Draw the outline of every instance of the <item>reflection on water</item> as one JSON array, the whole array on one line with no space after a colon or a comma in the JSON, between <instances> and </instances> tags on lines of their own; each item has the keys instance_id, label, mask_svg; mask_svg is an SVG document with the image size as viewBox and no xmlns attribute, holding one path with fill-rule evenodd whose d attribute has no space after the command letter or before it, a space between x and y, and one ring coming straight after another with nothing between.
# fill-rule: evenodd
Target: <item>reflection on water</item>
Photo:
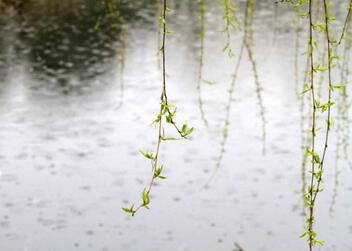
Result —
<instances>
[{"instance_id":1,"label":"reflection on water","mask_svg":"<svg viewBox=\"0 0 352 251\"><path fill-rule=\"evenodd\" d=\"M304 25L300 30L291 20L292 14L283 6L258 0L252 25L255 39L251 48L255 56L256 68L261 80L267 123L266 155L262 156L262 120L258 105L251 61L243 60L236 74L236 85L231 84L238 57L241 53L242 31L233 32L231 37L234 60L229 58L221 51L227 39L220 31L223 12L216 1L203 1L208 10L203 13L206 21L204 42L200 37L199 4L195 1L175 1L171 3L170 28L177 33L168 39L169 98L181 109L178 120L187 120L197 128L193 140L165 144L161 157L166 167L167 180L156 187L151 210L142 212L137 217L131 218L122 213L121 206L137 200L150 171L137 151L147 144L153 145L155 129L149 125L157 112L160 89L160 75L157 52L158 12L157 0L116 1L111 16L104 1L89 0L41 1L11 1L16 7L0 4L0 164L0 249L5 251L118 250L149 251L280 250L291 251L304 250L306 242L298 237L305 223L301 213L301 157L300 118L305 116L310 104L296 99L302 85L296 80L304 77L305 58L299 55L305 50ZM350 240L352 234L351 183L352 174L346 160L350 151L349 141L350 91L346 88L340 98L343 102L338 111L340 132L332 139L331 146L339 145L337 153L341 158L336 166L332 146L327 164L325 191L319 199L317 229L327 244L320 250L352 251ZM205 126L199 111L199 95L200 73L217 84L202 84L201 100L209 125ZM346 49L340 68L345 68L341 77L343 82L350 81L349 65L350 51ZM204 188L218 160L221 151L221 168L208 187ZM222 145L224 123L226 123L226 145ZM245 2L239 1L239 13L244 13ZM338 16L343 16L345 12L343 7L337 9Z\"/></svg>"},{"instance_id":2,"label":"reflection on water","mask_svg":"<svg viewBox=\"0 0 352 251\"><path fill-rule=\"evenodd\" d=\"M20 60L26 60L32 75L39 80L45 81L45 88L48 88L48 82L52 82L52 87L61 89L66 94L74 90L78 91L86 86L90 79L95 78L109 71L119 51L120 45L124 43L122 39L124 31L121 25L122 19L113 17L108 11L115 11L108 8L104 2L96 1L75 1L71 7L67 4L62 5L58 0L49 4L25 5L17 12L21 13L16 15L11 22L6 23L2 28L6 35L9 31L14 38L10 39L9 44L13 50L10 55ZM145 17L137 15L135 7L128 4L119 4L124 19L132 24L139 21L150 22L153 17ZM43 86L34 86L31 88L40 88ZM124 62L120 58L120 64ZM6 48L6 43L2 48Z\"/></svg>"}]
</instances>

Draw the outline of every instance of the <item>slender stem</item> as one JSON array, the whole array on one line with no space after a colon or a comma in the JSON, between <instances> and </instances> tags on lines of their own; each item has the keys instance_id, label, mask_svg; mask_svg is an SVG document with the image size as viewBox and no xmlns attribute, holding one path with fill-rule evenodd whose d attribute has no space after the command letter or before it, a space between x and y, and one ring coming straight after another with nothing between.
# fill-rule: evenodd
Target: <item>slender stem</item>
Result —
<instances>
[{"instance_id":1,"label":"slender stem","mask_svg":"<svg viewBox=\"0 0 352 251\"><path fill-rule=\"evenodd\" d=\"M159 71L161 68L161 59L160 52L162 41L161 35L163 23L159 21L158 23L157 34L157 67ZM158 10L159 16L162 16L162 9L161 5L158 0Z\"/></svg>"},{"instance_id":2,"label":"slender stem","mask_svg":"<svg viewBox=\"0 0 352 251\"><path fill-rule=\"evenodd\" d=\"M314 84L314 64L313 49L314 51L313 44L313 27L312 8L312 4L313 0L309 0L309 42L310 72L310 81L312 109L312 124L311 135L312 139L311 148L312 153L316 152L315 151L316 124L316 108L317 110L316 104ZM311 233L313 232L314 214L314 206L313 202L314 190L314 184L315 164L315 160L312 155L311 162L311 175L309 191L310 203L309 211L308 228L308 232ZM308 242L309 244L309 250L312 251L314 238L310 233Z\"/></svg>"},{"instance_id":3,"label":"slender stem","mask_svg":"<svg viewBox=\"0 0 352 251\"><path fill-rule=\"evenodd\" d=\"M301 30L300 21L297 17L297 26L295 30L295 49L294 62L294 66L295 84L295 91L298 98L299 92L299 80L300 76L299 71L299 59L300 41L300 32Z\"/></svg>"},{"instance_id":4,"label":"slender stem","mask_svg":"<svg viewBox=\"0 0 352 251\"><path fill-rule=\"evenodd\" d=\"M326 155L328 146L329 134L331 127L331 106L330 104L332 100L332 53L330 36L329 21L329 16L327 2L328 1L324 0L325 21L326 31L326 41L328 49L328 102L328 106L327 113L328 111L326 126L325 138L324 145L323 154L321 159L321 163L319 165L319 169L323 169L324 162ZM320 177L317 184L317 188L314 195L313 202L315 202L317 196L319 191L320 186L322 181L321 177Z\"/></svg>"},{"instance_id":5,"label":"slender stem","mask_svg":"<svg viewBox=\"0 0 352 251\"><path fill-rule=\"evenodd\" d=\"M342 32L338 41L338 44L342 44L341 43L345 35L346 31L347 30L350 23L349 21L350 21L352 9L352 0L350 0L349 3L348 12L346 17L345 20Z\"/></svg>"},{"instance_id":6,"label":"slender stem","mask_svg":"<svg viewBox=\"0 0 352 251\"><path fill-rule=\"evenodd\" d=\"M120 98L119 103L116 109L120 109L122 106L124 102L124 93L125 85L124 80L125 82L124 75L125 69L126 49L126 37L124 24L124 20L123 16L120 16L119 18L121 22L121 28L119 36L120 44L118 53L119 63L119 68L120 92Z\"/></svg>"},{"instance_id":7,"label":"slender stem","mask_svg":"<svg viewBox=\"0 0 352 251\"><path fill-rule=\"evenodd\" d=\"M301 138L301 148L302 152L301 171L301 182L302 180L301 188L303 199L303 213L305 216L305 205L304 200L306 192L307 183L306 174L306 167L308 160L309 154L308 156L308 151L310 148L311 143L311 139L309 139L310 133L305 129L305 125L306 119L311 120L310 113L309 115L305 115L306 100L306 96L304 94L301 98L300 103L300 116ZM305 68L305 73L303 81L303 91L309 78L310 57L308 55ZM308 109L309 111L310 107L309 105Z\"/></svg>"},{"instance_id":8,"label":"slender stem","mask_svg":"<svg viewBox=\"0 0 352 251\"><path fill-rule=\"evenodd\" d=\"M244 45L246 49L250 63L251 63L253 74L255 82L255 88L258 104L260 111L260 115L262 122L262 141L263 145L262 152L264 156L266 149L266 114L262 94L263 89L261 84L259 78L256 61L254 57L252 48L253 38L253 32L251 28L252 22L253 22L253 18L254 0L247 0L244 24L245 33L244 36Z\"/></svg>"},{"instance_id":9,"label":"slender stem","mask_svg":"<svg viewBox=\"0 0 352 251\"><path fill-rule=\"evenodd\" d=\"M342 141L344 158L350 167L352 169L352 163L350 159L348 151L349 147L350 127L349 115L350 111L348 101L349 103L348 86L349 68L350 55L351 43L352 41L350 35L350 29L345 32L349 35L345 41L343 53L343 58L342 63L340 66L341 82L344 86L341 93L341 104L339 103L341 107L340 112L341 110L341 119L343 123L342 127L344 132L342 137Z\"/></svg>"},{"instance_id":10,"label":"slender stem","mask_svg":"<svg viewBox=\"0 0 352 251\"><path fill-rule=\"evenodd\" d=\"M205 32L206 26L205 13L206 11L205 0L199 0L199 5L200 11L199 9L200 29L199 36L200 42L199 63L198 77L197 81L198 99L198 104L202 121L204 122L205 126L208 126L208 122L205 115L204 108L203 104L204 104L202 96L202 86L203 78L204 58L204 52Z\"/></svg>"}]
</instances>

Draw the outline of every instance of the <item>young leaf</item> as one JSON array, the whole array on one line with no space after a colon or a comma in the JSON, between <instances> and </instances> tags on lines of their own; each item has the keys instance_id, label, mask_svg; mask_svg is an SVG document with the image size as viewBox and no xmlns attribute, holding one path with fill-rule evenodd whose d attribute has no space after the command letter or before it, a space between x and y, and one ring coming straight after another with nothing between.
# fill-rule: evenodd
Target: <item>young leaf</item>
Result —
<instances>
[{"instance_id":1,"label":"young leaf","mask_svg":"<svg viewBox=\"0 0 352 251\"><path fill-rule=\"evenodd\" d=\"M142 197L143 205L144 207L149 208L147 207L150 202L149 194L146 190L145 188L142 193Z\"/></svg>"},{"instance_id":2,"label":"young leaf","mask_svg":"<svg viewBox=\"0 0 352 251\"><path fill-rule=\"evenodd\" d=\"M143 152L145 151L140 150L140 153L146 158L151 160L155 160L155 156L151 153Z\"/></svg>"}]
</instances>

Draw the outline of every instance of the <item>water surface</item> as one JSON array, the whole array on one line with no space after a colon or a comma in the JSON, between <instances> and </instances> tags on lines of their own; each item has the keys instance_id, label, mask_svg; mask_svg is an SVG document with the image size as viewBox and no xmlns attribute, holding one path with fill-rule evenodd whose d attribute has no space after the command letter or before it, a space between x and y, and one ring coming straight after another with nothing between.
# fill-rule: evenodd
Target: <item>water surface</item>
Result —
<instances>
[{"instance_id":1,"label":"water surface","mask_svg":"<svg viewBox=\"0 0 352 251\"><path fill-rule=\"evenodd\" d=\"M255 39L254 51L263 88L263 97L267 118L267 153L262 155L260 110L257 103L251 66L246 55L241 66L232 104L230 131L221 167L209 186L204 187L213 171L219 154L229 86L236 59L229 59L221 50L225 42L225 35L220 32L222 11L217 3L211 3L206 17L208 22L206 33L204 79L215 81L214 85L203 84L204 110L210 125L206 127L201 119L198 106L197 79L199 60L199 26L196 1L176 1L171 4L170 27L177 32L167 40L168 96L178 107L177 121L187 121L197 129L191 139L162 145L161 161L165 164L167 179L158 185L153 192L151 210L143 210L133 219L122 212L121 207L140 200L140 193L150 175L150 163L140 156L139 149L153 150L157 131L150 125L158 111L161 82L161 74L158 68L157 7L155 1L127 1L121 6L126 25L113 25L106 17L104 7L97 1L72 1L42 1L24 6L18 11L8 9L0 23L0 195L0 248L5 251L63 251L76 250L113 251L120 250L143 251L211 251L234 250L234 242L238 243L246 250L294 251L306 249L306 242L298 237L304 228L301 195L301 137L299 103L295 93L294 70L294 46L295 32L291 13L284 6L258 1L254 25ZM340 160L338 193L333 212L329 213L334 185L334 142L328 156L324 191L318 199L317 230L327 244L318 250L352 251L352 188L351 184L352 172L346 162ZM121 44L126 43L123 96L121 94ZM238 31L233 33L232 44L236 56L239 49L242 33ZM305 58L301 57L300 64L303 72ZM244 2L240 2L240 9L244 8Z\"/></svg>"}]
</instances>

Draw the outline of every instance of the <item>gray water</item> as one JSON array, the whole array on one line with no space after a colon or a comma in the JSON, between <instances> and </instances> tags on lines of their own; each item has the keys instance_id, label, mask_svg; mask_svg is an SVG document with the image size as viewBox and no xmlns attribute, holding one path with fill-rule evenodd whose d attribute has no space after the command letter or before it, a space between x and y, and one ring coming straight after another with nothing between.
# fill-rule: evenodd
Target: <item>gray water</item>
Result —
<instances>
[{"instance_id":1,"label":"gray water","mask_svg":"<svg viewBox=\"0 0 352 251\"><path fill-rule=\"evenodd\" d=\"M304 230L301 193L301 137L299 103L295 93L294 72L294 25L291 20L292 14L281 4L275 12L275 5L259 1L254 24L255 40L254 51L263 88L263 97L267 118L267 152L262 156L261 124L251 69L246 55L240 70L232 105L230 133L221 167L209 186L204 187L212 173L219 155L228 89L236 59L229 59L221 50L225 41L225 35L219 31L221 27L221 10L217 2L212 3L207 14L208 25L206 33L204 78L217 83L203 86L204 110L210 125L206 127L200 117L196 84L199 64L199 30L196 1L177 1L171 4L170 27L177 32L167 40L168 94L170 101L178 106L177 122L187 121L197 129L191 139L163 144L161 156L167 178L153 190L151 209L141 211L133 218L122 212L121 207L140 200L140 194L150 175L150 165L139 153L140 149L152 150L155 143L156 130L150 125L158 111L161 82L157 56L157 8L154 1L131 1L124 5L126 42L124 80L124 92L122 96L119 57L121 27L113 27L104 18L104 10L94 1L54 1L44 5L39 1L18 13L9 10L0 23L0 251L69 251L73 250L116 251L233 251L237 242L247 251L289 251L306 250L306 241L298 237ZM334 135L326 164L324 190L317 202L317 231L326 244L317 250L351 251L352 233L352 171L345 161L340 160L338 192L333 212L329 212L332 202L334 183ZM233 47L237 55L242 32L233 32ZM300 64L303 72L305 61L303 55ZM94 29L101 16L103 20L98 28Z\"/></svg>"}]
</instances>

